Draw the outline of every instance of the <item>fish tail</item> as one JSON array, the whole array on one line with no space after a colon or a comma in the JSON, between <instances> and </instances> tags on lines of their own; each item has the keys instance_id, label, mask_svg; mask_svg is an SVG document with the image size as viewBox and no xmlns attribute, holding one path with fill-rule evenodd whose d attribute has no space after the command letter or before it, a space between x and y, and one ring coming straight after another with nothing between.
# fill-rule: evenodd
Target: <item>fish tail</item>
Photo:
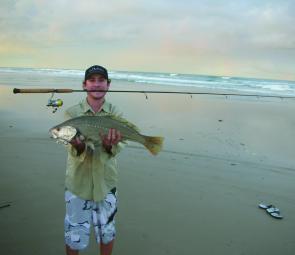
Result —
<instances>
[{"instance_id":1,"label":"fish tail","mask_svg":"<svg viewBox=\"0 0 295 255\"><path fill-rule=\"evenodd\" d=\"M163 145L164 138L162 137L158 137L144 136L145 142L144 141L144 145L153 155L157 155L161 150Z\"/></svg>"}]
</instances>

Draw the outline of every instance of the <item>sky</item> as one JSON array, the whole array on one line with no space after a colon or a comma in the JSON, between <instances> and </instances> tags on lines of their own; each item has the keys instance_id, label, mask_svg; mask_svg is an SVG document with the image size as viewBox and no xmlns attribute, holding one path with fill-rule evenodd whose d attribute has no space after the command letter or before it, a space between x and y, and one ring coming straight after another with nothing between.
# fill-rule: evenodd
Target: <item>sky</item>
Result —
<instances>
[{"instance_id":1,"label":"sky","mask_svg":"<svg viewBox=\"0 0 295 255\"><path fill-rule=\"evenodd\" d=\"M295 80L295 0L181 0L123 0L49 0L0 0L0 67L15 67L85 69L94 64L100 64L114 71L134 71L180 73L229 76L250 77L290 80Z\"/></svg>"}]
</instances>

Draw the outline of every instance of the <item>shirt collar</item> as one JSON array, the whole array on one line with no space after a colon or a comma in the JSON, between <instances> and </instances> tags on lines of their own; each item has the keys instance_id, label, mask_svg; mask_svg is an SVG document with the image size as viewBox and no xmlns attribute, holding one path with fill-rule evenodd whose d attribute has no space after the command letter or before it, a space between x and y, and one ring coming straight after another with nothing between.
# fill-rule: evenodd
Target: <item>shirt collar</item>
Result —
<instances>
[{"instance_id":1,"label":"shirt collar","mask_svg":"<svg viewBox=\"0 0 295 255\"><path fill-rule=\"evenodd\" d=\"M91 111L94 115L95 113L91 107L88 103L86 98L84 99L83 99L81 103L84 114L85 113L90 111L90 113ZM110 103L109 103L105 100L102 107L102 111L109 113L111 113L111 107Z\"/></svg>"}]
</instances>

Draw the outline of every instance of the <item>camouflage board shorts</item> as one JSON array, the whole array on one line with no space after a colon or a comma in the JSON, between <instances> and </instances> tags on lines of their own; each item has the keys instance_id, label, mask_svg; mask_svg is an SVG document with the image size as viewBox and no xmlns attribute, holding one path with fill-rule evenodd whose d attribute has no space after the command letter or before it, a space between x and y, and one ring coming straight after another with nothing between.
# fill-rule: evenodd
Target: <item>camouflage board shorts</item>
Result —
<instances>
[{"instance_id":1,"label":"camouflage board shorts","mask_svg":"<svg viewBox=\"0 0 295 255\"><path fill-rule=\"evenodd\" d=\"M87 247L89 242L90 233L90 229L91 225L93 225L97 243L103 242L102 243L106 244L113 240L116 234L115 227L115 222L114 217L117 211L117 203L116 192L114 188L112 191L107 194L104 200L97 202L89 200L85 200L80 198L67 190L65 193L66 209L65 222L65 242L71 249L76 250L81 250Z\"/></svg>"}]
</instances>

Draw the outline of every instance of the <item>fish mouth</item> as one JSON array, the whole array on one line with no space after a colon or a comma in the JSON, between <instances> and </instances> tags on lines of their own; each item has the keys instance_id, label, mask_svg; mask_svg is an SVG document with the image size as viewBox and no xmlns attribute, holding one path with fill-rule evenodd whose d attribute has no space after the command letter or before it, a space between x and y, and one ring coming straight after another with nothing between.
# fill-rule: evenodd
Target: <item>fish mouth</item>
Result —
<instances>
[{"instance_id":1,"label":"fish mouth","mask_svg":"<svg viewBox=\"0 0 295 255\"><path fill-rule=\"evenodd\" d=\"M55 139L59 138L58 137L57 130L55 129L50 129L49 132L50 138Z\"/></svg>"},{"instance_id":2,"label":"fish mouth","mask_svg":"<svg viewBox=\"0 0 295 255\"><path fill-rule=\"evenodd\" d=\"M77 132L77 130L72 127L70 127L71 130L70 134L69 134L62 132L64 130L62 130L58 127L54 127L49 130L49 134L50 138L57 140L58 143L68 144L75 136Z\"/></svg>"},{"instance_id":3,"label":"fish mouth","mask_svg":"<svg viewBox=\"0 0 295 255\"><path fill-rule=\"evenodd\" d=\"M69 142L69 141L58 136L58 130L54 129L50 129L49 131L50 137L51 139L55 139L57 143L62 144L63 144L67 145Z\"/></svg>"}]
</instances>

